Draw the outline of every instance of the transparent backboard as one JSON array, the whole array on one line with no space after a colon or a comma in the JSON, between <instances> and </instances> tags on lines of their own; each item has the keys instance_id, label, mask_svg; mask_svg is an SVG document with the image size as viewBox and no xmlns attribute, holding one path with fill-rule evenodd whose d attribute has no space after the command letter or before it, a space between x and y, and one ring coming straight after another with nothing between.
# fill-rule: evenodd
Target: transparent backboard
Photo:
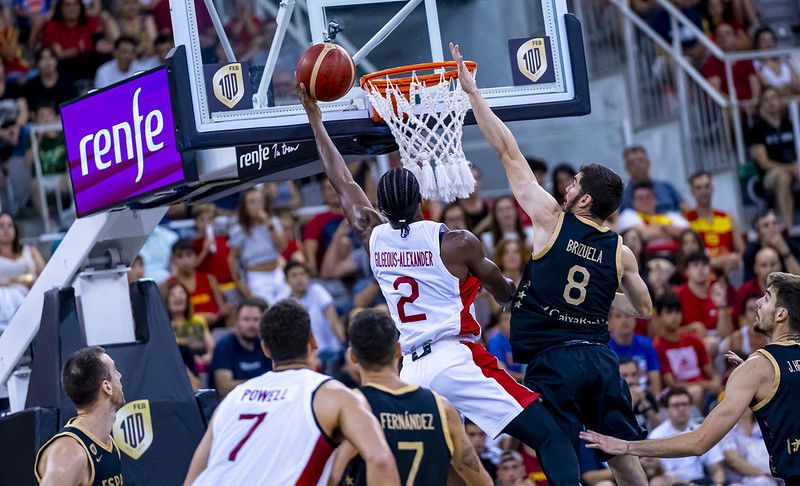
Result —
<instances>
[{"instance_id":1,"label":"transparent backboard","mask_svg":"<svg viewBox=\"0 0 800 486\"><path fill-rule=\"evenodd\" d=\"M568 45L565 19L567 0L282 0L170 0L176 45L185 47L185 57L176 58L185 64L173 86L185 101L190 93L192 130L199 138L206 134L232 134L239 130L258 129L261 135L249 142L271 141L268 130L304 125L308 122L294 92L294 68L303 51L312 44L332 39L355 57L358 77L371 72L404 65L450 60L448 41L459 43L466 59L478 62L477 83L491 106L512 114L517 108L529 111L512 119L538 118L530 106L568 102L576 97L570 50L582 49L582 45ZM347 96L337 101L322 104L325 122L343 122L357 133L372 125L372 109L357 80ZM286 138L286 131L277 130L275 139ZM189 107L179 106L186 113Z\"/></svg>"}]
</instances>

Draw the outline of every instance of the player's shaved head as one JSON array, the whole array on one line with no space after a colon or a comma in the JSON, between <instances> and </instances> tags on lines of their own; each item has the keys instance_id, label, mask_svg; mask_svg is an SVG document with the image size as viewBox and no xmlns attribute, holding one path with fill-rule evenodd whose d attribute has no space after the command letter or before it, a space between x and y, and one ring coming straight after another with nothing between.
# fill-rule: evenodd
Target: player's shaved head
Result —
<instances>
[{"instance_id":1,"label":"player's shaved head","mask_svg":"<svg viewBox=\"0 0 800 486\"><path fill-rule=\"evenodd\" d=\"M384 368L392 363L398 339L398 333L391 317L385 313L373 310L364 310L355 317L349 327L348 334L352 353L364 369L375 370Z\"/></svg>"},{"instance_id":2,"label":"player's shaved head","mask_svg":"<svg viewBox=\"0 0 800 486\"><path fill-rule=\"evenodd\" d=\"M311 337L311 327L309 314L300 304L293 300L288 299L279 302L272 306L263 314L260 324L260 336L269 353L274 365L286 362L305 359L308 353L308 347Z\"/></svg>"},{"instance_id":3,"label":"player's shaved head","mask_svg":"<svg viewBox=\"0 0 800 486\"><path fill-rule=\"evenodd\" d=\"M407 225L411 223L419 207L421 200L419 184L412 172L402 167L389 169L379 180L377 191L378 207L391 222L407 231Z\"/></svg>"}]
</instances>

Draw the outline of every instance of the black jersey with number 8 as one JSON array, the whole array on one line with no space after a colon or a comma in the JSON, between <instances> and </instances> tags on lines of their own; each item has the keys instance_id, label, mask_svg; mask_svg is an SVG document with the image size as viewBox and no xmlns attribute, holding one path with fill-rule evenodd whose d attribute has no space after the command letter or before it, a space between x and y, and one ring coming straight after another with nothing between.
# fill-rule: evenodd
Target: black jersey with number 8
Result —
<instances>
[{"instance_id":1,"label":"black jersey with number 8","mask_svg":"<svg viewBox=\"0 0 800 486\"><path fill-rule=\"evenodd\" d=\"M609 339L608 314L622 275L621 253L622 239L618 234L587 219L570 213L561 213L552 237L546 246L533 254L524 271L522 280L512 303L511 334L512 351L515 362L526 363L539 351L548 347L575 340L579 340L607 344Z\"/></svg>"}]
</instances>

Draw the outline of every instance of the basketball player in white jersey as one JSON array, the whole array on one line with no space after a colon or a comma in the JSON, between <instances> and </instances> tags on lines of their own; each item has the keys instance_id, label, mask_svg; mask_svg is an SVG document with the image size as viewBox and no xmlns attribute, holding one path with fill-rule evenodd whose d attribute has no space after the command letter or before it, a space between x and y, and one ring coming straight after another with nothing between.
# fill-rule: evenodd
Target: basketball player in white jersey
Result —
<instances>
[{"instance_id":1,"label":"basketball player in white jersey","mask_svg":"<svg viewBox=\"0 0 800 486\"><path fill-rule=\"evenodd\" d=\"M273 370L239 385L227 395L215 412L206 433L195 452L184 485L231 485L246 484L314 486L327 484L332 464L332 453L343 439L357 448L366 463L368 484L399 485L399 477L394 459L378 423L371 413L364 397L353 392L331 378L313 371L316 349L308 314L297 302L286 300L273 305L262 317L260 327L263 352L273 360Z\"/></svg>"},{"instance_id":2,"label":"basketball player in white jersey","mask_svg":"<svg viewBox=\"0 0 800 486\"><path fill-rule=\"evenodd\" d=\"M323 125L320 109L307 94L305 87L299 84L297 90L315 135L317 147L329 180L339 197L350 226L369 253L372 268L400 334L399 340L403 354L401 379L405 382L429 388L443 396L493 438L505 432L536 450L544 471L552 484L577 485L579 481L578 461L569 441L544 407L538 394L519 384L498 365L497 359L478 343L482 330L473 315L472 303L482 284L500 304L508 303L514 294L515 287L484 254L482 243L469 231L450 231L444 224L422 220L420 187L413 174L405 168L390 169L378 182L378 212L355 181Z\"/></svg>"}]
</instances>

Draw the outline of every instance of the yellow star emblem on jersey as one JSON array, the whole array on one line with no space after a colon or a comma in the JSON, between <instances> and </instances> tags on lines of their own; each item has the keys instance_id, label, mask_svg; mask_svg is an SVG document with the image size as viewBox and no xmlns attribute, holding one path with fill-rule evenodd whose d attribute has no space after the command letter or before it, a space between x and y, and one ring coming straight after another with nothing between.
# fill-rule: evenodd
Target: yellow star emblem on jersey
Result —
<instances>
[{"instance_id":1,"label":"yellow star emblem on jersey","mask_svg":"<svg viewBox=\"0 0 800 486\"><path fill-rule=\"evenodd\" d=\"M515 308L520 308L522 306L522 302L521 301L517 301L514 305Z\"/></svg>"},{"instance_id":2,"label":"yellow star emblem on jersey","mask_svg":"<svg viewBox=\"0 0 800 486\"><path fill-rule=\"evenodd\" d=\"M523 290L518 293L518 298L520 299L524 299L526 295L526 292Z\"/></svg>"},{"instance_id":3,"label":"yellow star emblem on jersey","mask_svg":"<svg viewBox=\"0 0 800 486\"><path fill-rule=\"evenodd\" d=\"M354 484L354 480L351 476L347 475L345 479L345 482L346 486L353 486Z\"/></svg>"}]
</instances>

